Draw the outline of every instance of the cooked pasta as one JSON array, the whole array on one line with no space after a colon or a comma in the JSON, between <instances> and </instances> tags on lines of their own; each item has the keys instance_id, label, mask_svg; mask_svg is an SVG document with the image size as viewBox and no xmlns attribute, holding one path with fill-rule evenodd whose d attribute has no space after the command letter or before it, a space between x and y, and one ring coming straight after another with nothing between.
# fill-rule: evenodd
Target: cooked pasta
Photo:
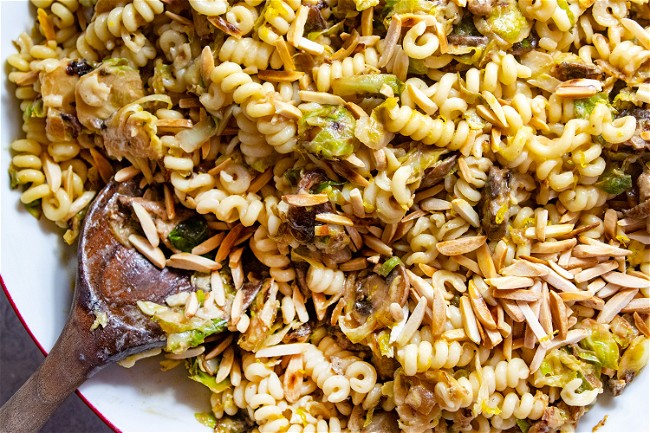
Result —
<instances>
[{"instance_id":1,"label":"cooked pasta","mask_svg":"<svg viewBox=\"0 0 650 433\"><path fill-rule=\"evenodd\" d=\"M441 431L569 432L606 388L617 396L648 360L650 302L650 89L650 19L647 0L380 1L138 0L32 0L38 17L35 32L16 36L16 52L8 57L9 78L23 114L23 137L11 142L11 180L27 210L63 227L68 244L77 238L85 211L98 189L110 179L138 182L144 193L120 209L134 221L130 243L157 265L191 269L197 291L171 296L164 303L138 302L141 311L167 327L165 368L184 363L191 378L210 388L212 413L201 418L216 431L300 432Z\"/></svg>"}]
</instances>

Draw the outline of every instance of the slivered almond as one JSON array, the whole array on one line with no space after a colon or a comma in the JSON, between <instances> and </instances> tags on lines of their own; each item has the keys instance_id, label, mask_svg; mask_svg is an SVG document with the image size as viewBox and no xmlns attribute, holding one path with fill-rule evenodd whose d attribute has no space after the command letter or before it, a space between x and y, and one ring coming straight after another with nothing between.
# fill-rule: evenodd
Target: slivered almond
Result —
<instances>
[{"instance_id":1,"label":"slivered almond","mask_svg":"<svg viewBox=\"0 0 650 433\"><path fill-rule=\"evenodd\" d=\"M476 251L477 261L482 273L485 278L493 278L497 276L496 268L495 267L490 250L487 244L483 243Z\"/></svg>"},{"instance_id":2,"label":"slivered almond","mask_svg":"<svg viewBox=\"0 0 650 433\"><path fill-rule=\"evenodd\" d=\"M353 29L352 32L345 42L343 46L333 54L329 57L331 61L342 60L347 57L350 57L356 48L359 44L360 36L356 29Z\"/></svg>"},{"instance_id":3,"label":"slivered almond","mask_svg":"<svg viewBox=\"0 0 650 433\"><path fill-rule=\"evenodd\" d=\"M592 298L580 301L578 302L585 307L600 311L604 308L605 302L602 298L596 297L590 297Z\"/></svg>"},{"instance_id":4,"label":"slivered almond","mask_svg":"<svg viewBox=\"0 0 650 433\"><path fill-rule=\"evenodd\" d=\"M570 302L583 301L588 300L594 297L594 293L589 291L580 291L578 292L560 292L559 295L562 300L566 302Z\"/></svg>"},{"instance_id":5,"label":"slivered almond","mask_svg":"<svg viewBox=\"0 0 650 433\"><path fill-rule=\"evenodd\" d=\"M392 252L393 252L392 248L387 245L378 238L374 236L370 235L364 235L363 239L366 246L380 254L386 256L392 256Z\"/></svg>"},{"instance_id":6,"label":"slivered almond","mask_svg":"<svg viewBox=\"0 0 650 433\"><path fill-rule=\"evenodd\" d=\"M456 328L458 329L454 329L444 332L441 337L446 340L449 341L459 341L466 340L468 337L464 329L460 328Z\"/></svg>"},{"instance_id":7,"label":"slivered almond","mask_svg":"<svg viewBox=\"0 0 650 433\"><path fill-rule=\"evenodd\" d=\"M420 208L425 211L431 212L440 211L451 210L452 206L450 202L446 200L435 198L428 198L430 199L423 200L420 204Z\"/></svg>"},{"instance_id":8,"label":"slivered almond","mask_svg":"<svg viewBox=\"0 0 650 433\"><path fill-rule=\"evenodd\" d=\"M265 81L274 82L293 82L298 80L306 73L299 71L288 71L264 70L260 70L257 75L260 79Z\"/></svg>"},{"instance_id":9,"label":"slivered almond","mask_svg":"<svg viewBox=\"0 0 650 433\"><path fill-rule=\"evenodd\" d=\"M306 207L319 205L328 202L329 198L327 194L292 194L288 195L283 195L282 200L291 205L301 207Z\"/></svg>"},{"instance_id":10,"label":"slivered almond","mask_svg":"<svg viewBox=\"0 0 650 433\"><path fill-rule=\"evenodd\" d=\"M466 200L462 199L454 199L451 203L452 208L457 214L471 225L477 229L480 225L480 219L478 214L473 208Z\"/></svg>"},{"instance_id":11,"label":"slivered almond","mask_svg":"<svg viewBox=\"0 0 650 433\"><path fill-rule=\"evenodd\" d=\"M431 325L431 331L434 336L441 335L445 330L444 326L446 321L447 313L446 300L445 302L444 296L441 290L437 288L433 288L433 294L431 316L430 327Z\"/></svg>"},{"instance_id":12,"label":"slivered almond","mask_svg":"<svg viewBox=\"0 0 650 433\"><path fill-rule=\"evenodd\" d=\"M274 44L279 55L286 71L295 71L295 65L292 54L286 41L282 37L278 37Z\"/></svg>"},{"instance_id":13,"label":"slivered almond","mask_svg":"<svg viewBox=\"0 0 650 433\"><path fill-rule=\"evenodd\" d=\"M438 106L418 88L412 84L408 83L406 87L411 97L415 103L417 105L428 115L432 115L438 110Z\"/></svg>"},{"instance_id":14,"label":"slivered almond","mask_svg":"<svg viewBox=\"0 0 650 433\"><path fill-rule=\"evenodd\" d=\"M650 298L636 298L629 302L621 311L623 313L630 313L635 312L645 314L650 314Z\"/></svg>"},{"instance_id":15,"label":"slivered almond","mask_svg":"<svg viewBox=\"0 0 650 433\"><path fill-rule=\"evenodd\" d=\"M310 40L302 36L297 42L296 47L302 50L314 55L321 56L325 54L325 47L318 43Z\"/></svg>"},{"instance_id":16,"label":"slivered almond","mask_svg":"<svg viewBox=\"0 0 650 433\"><path fill-rule=\"evenodd\" d=\"M346 226L354 226L354 222L349 218L345 216L334 213L321 213L316 215L315 220L320 222Z\"/></svg>"},{"instance_id":17,"label":"slivered almond","mask_svg":"<svg viewBox=\"0 0 650 433\"><path fill-rule=\"evenodd\" d=\"M643 333L646 337L646 338L650 338L650 327L648 326L647 315L645 321L638 312L634 312L633 316L635 325L639 331Z\"/></svg>"},{"instance_id":18,"label":"slivered almond","mask_svg":"<svg viewBox=\"0 0 650 433\"><path fill-rule=\"evenodd\" d=\"M201 107L201 104L198 98L194 97L187 97L185 98L180 98L178 102L179 107L184 109Z\"/></svg>"},{"instance_id":19,"label":"slivered almond","mask_svg":"<svg viewBox=\"0 0 650 433\"><path fill-rule=\"evenodd\" d=\"M172 255L166 262L167 266L182 269L208 273L221 268L221 264L201 256L194 255L189 253L178 253Z\"/></svg>"},{"instance_id":20,"label":"slivered almond","mask_svg":"<svg viewBox=\"0 0 650 433\"><path fill-rule=\"evenodd\" d=\"M308 19L309 13L309 7L305 5L301 5L298 9L294 18L287 33L287 40L296 47L299 44L300 40L303 36L306 23Z\"/></svg>"},{"instance_id":21,"label":"slivered almond","mask_svg":"<svg viewBox=\"0 0 650 433\"><path fill-rule=\"evenodd\" d=\"M192 249L191 253L195 255L202 255L212 251L220 245L224 238L226 234L222 232L211 237L205 241L200 244L196 246Z\"/></svg>"},{"instance_id":22,"label":"slivered almond","mask_svg":"<svg viewBox=\"0 0 650 433\"><path fill-rule=\"evenodd\" d=\"M549 259L548 264L548 266L559 275L564 278L568 280L572 280L574 279L574 275L570 272L563 268L553 261Z\"/></svg>"},{"instance_id":23,"label":"slivered almond","mask_svg":"<svg viewBox=\"0 0 650 433\"><path fill-rule=\"evenodd\" d=\"M498 290L509 290L523 288L529 288L533 286L534 282L532 278L527 277L509 276L499 277L484 280L489 284L493 286Z\"/></svg>"},{"instance_id":24,"label":"slivered almond","mask_svg":"<svg viewBox=\"0 0 650 433\"><path fill-rule=\"evenodd\" d=\"M540 299L539 321L548 336L553 334L552 316L550 309L550 298L548 286L545 283L542 291L542 295Z\"/></svg>"},{"instance_id":25,"label":"slivered almond","mask_svg":"<svg viewBox=\"0 0 650 433\"><path fill-rule=\"evenodd\" d=\"M404 216L401 221L402 223L410 221L426 215L426 212L425 212L421 210L416 210Z\"/></svg>"},{"instance_id":26,"label":"slivered almond","mask_svg":"<svg viewBox=\"0 0 650 433\"><path fill-rule=\"evenodd\" d=\"M614 261L607 261L599 264L589 269L582 271L575 275L574 280L578 283L585 282L600 276L618 267L618 263Z\"/></svg>"},{"instance_id":27,"label":"slivered almond","mask_svg":"<svg viewBox=\"0 0 650 433\"><path fill-rule=\"evenodd\" d=\"M158 247L160 241L156 227L152 217L144 208L140 203L133 201L132 203L132 207L138 219L147 239L153 248Z\"/></svg>"},{"instance_id":28,"label":"slivered almond","mask_svg":"<svg viewBox=\"0 0 650 433\"><path fill-rule=\"evenodd\" d=\"M470 340L477 344L480 344L481 340L477 321L475 316L470 302L467 296L462 296L460 299L460 310L462 318L463 323L463 327L466 333Z\"/></svg>"},{"instance_id":29,"label":"slivered almond","mask_svg":"<svg viewBox=\"0 0 650 433\"><path fill-rule=\"evenodd\" d=\"M596 94L602 91L602 84L599 80L581 78L579 79L574 79L562 82L555 90L555 94L560 97L578 99L587 98Z\"/></svg>"},{"instance_id":30,"label":"slivered almond","mask_svg":"<svg viewBox=\"0 0 650 433\"><path fill-rule=\"evenodd\" d=\"M616 257L625 256L632 254L632 252L628 250L612 246L605 244L601 245L580 245L576 246L573 250L573 255L576 257L585 258L589 257L612 256Z\"/></svg>"},{"instance_id":31,"label":"slivered almond","mask_svg":"<svg viewBox=\"0 0 650 433\"><path fill-rule=\"evenodd\" d=\"M606 283L598 292L597 294L600 298L604 299L610 297L616 293L621 289L621 286L614 284L610 283Z\"/></svg>"},{"instance_id":32,"label":"slivered almond","mask_svg":"<svg viewBox=\"0 0 650 433\"><path fill-rule=\"evenodd\" d=\"M536 267L531 265L529 261L516 259L512 264L506 267L501 269L500 273L505 276L532 277L539 277L544 276L548 274L548 270L542 267Z\"/></svg>"},{"instance_id":33,"label":"slivered almond","mask_svg":"<svg viewBox=\"0 0 650 433\"><path fill-rule=\"evenodd\" d=\"M559 224L549 225L545 228L546 238L557 238L561 236L571 232L574 228L574 224L567 223L563 224ZM524 233L527 238L532 239L537 239L536 227L527 227Z\"/></svg>"},{"instance_id":34,"label":"slivered almond","mask_svg":"<svg viewBox=\"0 0 650 433\"><path fill-rule=\"evenodd\" d=\"M588 258L584 258L570 257L567 265L563 266L565 269L569 270L577 268L590 268L596 266L599 262L596 257Z\"/></svg>"},{"instance_id":35,"label":"slivered almond","mask_svg":"<svg viewBox=\"0 0 650 433\"><path fill-rule=\"evenodd\" d=\"M521 310L524 316L529 327L533 332L542 346L548 346L548 336L544 329L541 325L536 315L528 304L527 304L518 300L517 304Z\"/></svg>"},{"instance_id":36,"label":"slivered almond","mask_svg":"<svg viewBox=\"0 0 650 433\"><path fill-rule=\"evenodd\" d=\"M556 329L558 330L558 336L561 338L565 338L567 334L568 330L567 317L567 308L563 300L560 295L553 291L549 291L549 300L550 308L552 319Z\"/></svg>"},{"instance_id":37,"label":"slivered almond","mask_svg":"<svg viewBox=\"0 0 650 433\"><path fill-rule=\"evenodd\" d=\"M470 236L448 241L438 242L436 245L437 250L442 254L446 256L453 256L465 254L475 250L485 243L486 239L486 236Z\"/></svg>"},{"instance_id":38,"label":"slivered almond","mask_svg":"<svg viewBox=\"0 0 650 433\"><path fill-rule=\"evenodd\" d=\"M131 234L128 238L132 245L152 263L157 267L161 269L165 267L165 263L166 261L165 256L161 249L156 247L153 247L146 238L135 234Z\"/></svg>"},{"instance_id":39,"label":"slivered almond","mask_svg":"<svg viewBox=\"0 0 650 433\"><path fill-rule=\"evenodd\" d=\"M259 350L255 353L255 358L264 358L279 357L283 356L299 354L304 352L311 347L314 347L309 343L290 343L288 344L281 344L274 346L266 347Z\"/></svg>"},{"instance_id":40,"label":"slivered almond","mask_svg":"<svg viewBox=\"0 0 650 433\"><path fill-rule=\"evenodd\" d=\"M241 40L242 34L241 30L237 26L230 23L220 16L211 16L207 18L208 22L218 29L227 34L236 38ZM185 25L193 26L191 21L188 22L190 23Z\"/></svg>"},{"instance_id":41,"label":"slivered almond","mask_svg":"<svg viewBox=\"0 0 650 433\"><path fill-rule=\"evenodd\" d=\"M215 259L217 263L221 262L227 258L230 253L232 247L234 246L235 242L239 237L244 228L244 226L240 223L231 229L221 243L220 247L216 254Z\"/></svg>"},{"instance_id":42,"label":"slivered almond","mask_svg":"<svg viewBox=\"0 0 650 433\"><path fill-rule=\"evenodd\" d=\"M289 119L297 120L302 117L302 112L298 108L291 104L286 102L276 100L274 103L276 111L276 114L281 115Z\"/></svg>"},{"instance_id":43,"label":"slivered almond","mask_svg":"<svg viewBox=\"0 0 650 433\"><path fill-rule=\"evenodd\" d=\"M548 241L534 244L531 248L531 253L536 254L548 254L561 252L573 248L577 243L577 239L573 238L574 239L570 239L559 241Z\"/></svg>"},{"instance_id":44,"label":"slivered almond","mask_svg":"<svg viewBox=\"0 0 650 433\"><path fill-rule=\"evenodd\" d=\"M476 274L482 276L483 275L478 265L478 263L464 255L460 255L458 256L452 256L451 259L455 262L471 271Z\"/></svg>"},{"instance_id":45,"label":"slivered almond","mask_svg":"<svg viewBox=\"0 0 650 433\"><path fill-rule=\"evenodd\" d=\"M131 179L140 174L140 170L133 166L128 166L117 171L114 177L117 182L125 182Z\"/></svg>"},{"instance_id":46,"label":"slivered almond","mask_svg":"<svg viewBox=\"0 0 650 433\"><path fill-rule=\"evenodd\" d=\"M515 301L505 300L507 299L501 299L500 304L507 315L511 317L513 321L518 322L524 322L525 318L522 312L517 306Z\"/></svg>"},{"instance_id":47,"label":"slivered almond","mask_svg":"<svg viewBox=\"0 0 650 433\"><path fill-rule=\"evenodd\" d=\"M546 274L542 276L542 279L552 286L559 290L564 291L569 291L576 292L580 290L572 283L566 279L560 276L559 274L549 267L543 264L530 262L532 265L536 267L542 268L547 270Z\"/></svg>"},{"instance_id":48,"label":"slivered almond","mask_svg":"<svg viewBox=\"0 0 650 433\"><path fill-rule=\"evenodd\" d=\"M494 292L494 298L506 299L515 301L530 302L534 302L540 299L540 294L526 289L514 289L510 290L499 290Z\"/></svg>"},{"instance_id":49,"label":"slivered almond","mask_svg":"<svg viewBox=\"0 0 650 433\"><path fill-rule=\"evenodd\" d=\"M190 129L193 127L193 122L189 119L157 119L156 125L158 132L164 132L177 133L183 130Z\"/></svg>"},{"instance_id":50,"label":"slivered almond","mask_svg":"<svg viewBox=\"0 0 650 433\"><path fill-rule=\"evenodd\" d=\"M636 295L640 289L628 289L619 291L618 293L608 300L603 309L596 318L597 322L603 324L609 323Z\"/></svg>"},{"instance_id":51,"label":"slivered almond","mask_svg":"<svg viewBox=\"0 0 650 433\"><path fill-rule=\"evenodd\" d=\"M273 172L272 168L268 168L265 172L260 174L251 182L249 187L248 192L255 194L270 181L273 177Z\"/></svg>"},{"instance_id":52,"label":"slivered almond","mask_svg":"<svg viewBox=\"0 0 650 433\"><path fill-rule=\"evenodd\" d=\"M339 269L345 272L357 271L362 270L367 268L368 266L367 260L363 257L357 257L339 265Z\"/></svg>"},{"instance_id":53,"label":"slivered almond","mask_svg":"<svg viewBox=\"0 0 650 433\"><path fill-rule=\"evenodd\" d=\"M617 223L618 219L616 210L612 209L607 209L604 216L603 221L604 228L606 236L610 239L615 239L617 230Z\"/></svg>"},{"instance_id":54,"label":"slivered almond","mask_svg":"<svg viewBox=\"0 0 650 433\"><path fill-rule=\"evenodd\" d=\"M619 272L615 271L612 271L602 275L603 279L608 282L614 284L624 287L629 288L637 288L639 289L650 288L650 281L637 277L636 277Z\"/></svg>"},{"instance_id":55,"label":"slivered almond","mask_svg":"<svg viewBox=\"0 0 650 433\"><path fill-rule=\"evenodd\" d=\"M299 93L300 99L305 102L314 102L322 104L331 105L346 105L346 101L339 96L324 92L311 91L301 90ZM359 107L363 114L366 114L364 110Z\"/></svg>"},{"instance_id":56,"label":"slivered almond","mask_svg":"<svg viewBox=\"0 0 650 433\"><path fill-rule=\"evenodd\" d=\"M355 184L365 187L369 186L369 181L360 174L352 167L349 166L349 164L343 161L333 161L331 164L333 171Z\"/></svg>"},{"instance_id":57,"label":"slivered almond","mask_svg":"<svg viewBox=\"0 0 650 433\"><path fill-rule=\"evenodd\" d=\"M479 291L477 290L476 286L471 279L468 284L469 300L478 320L482 323L484 327L491 330L497 330L497 325L492 315Z\"/></svg>"}]
</instances>

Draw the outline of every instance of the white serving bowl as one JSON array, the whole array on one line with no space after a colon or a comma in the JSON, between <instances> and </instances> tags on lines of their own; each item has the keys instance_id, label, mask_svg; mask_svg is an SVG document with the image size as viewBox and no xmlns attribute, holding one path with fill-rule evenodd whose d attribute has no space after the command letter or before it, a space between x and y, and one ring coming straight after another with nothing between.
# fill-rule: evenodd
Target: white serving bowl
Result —
<instances>
[{"instance_id":1,"label":"white serving bowl","mask_svg":"<svg viewBox=\"0 0 650 433\"><path fill-rule=\"evenodd\" d=\"M0 1L1 82L0 123L2 148L0 152L1 205L0 226L0 271L7 294L14 305L17 313L40 348L46 353L53 346L65 322L71 301L76 265L76 250L62 242L61 233L54 225L38 221L28 214L19 203L19 192L10 189L7 172L10 161L9 147L12 140L22 137L21 126L21 113L13 94L13 87L7 81L6 57L15 51L11 41L23 31L30 32L34 22L28 0L12 1ZM80 388L80 396L113 430L125 432L205 432L211 430L195 421L194 413L209 411L209 392L205 387L186 378L185 370L181 367L169 372L160 372L157 358L138 362L135 367L128 369L113 365L106 368L93 377ZM579 426L580 432L591 432L592 427L607 414L609 419L598 432L650 432L650 376L647 368L617 399L602 395L597 404L583 419Z\"/></svg>"}]
</instances>

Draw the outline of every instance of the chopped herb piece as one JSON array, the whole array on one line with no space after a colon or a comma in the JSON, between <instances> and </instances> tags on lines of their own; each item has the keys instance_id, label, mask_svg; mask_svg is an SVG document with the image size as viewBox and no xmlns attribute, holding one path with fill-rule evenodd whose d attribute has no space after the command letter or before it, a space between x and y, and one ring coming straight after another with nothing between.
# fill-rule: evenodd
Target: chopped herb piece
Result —
<instances>
[{"instance_id":1,"label":"chopped herb piece","mask_svg":"<svg viewBox=\"0 0 650 433\"><path fill-rule=\"evenodd\" d=\"M194 216L180 223L169 233L168 238L172 245L176 248L184 252L191 252L193 248L203 242L209 237L208 226L204 218L200 216Z\"/></svg>"}]
</instances>

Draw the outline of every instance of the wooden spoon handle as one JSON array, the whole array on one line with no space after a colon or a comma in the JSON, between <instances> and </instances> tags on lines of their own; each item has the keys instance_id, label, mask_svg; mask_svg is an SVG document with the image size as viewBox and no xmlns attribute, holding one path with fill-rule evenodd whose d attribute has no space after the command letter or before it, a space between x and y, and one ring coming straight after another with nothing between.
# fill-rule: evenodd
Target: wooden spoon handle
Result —
<instances>
[{"instance_id":1,"label":"wooden spoon handle","mask_svg":"<svg viewBox=\"0 0 650 433\"><path fill-rule=\"evenodd\" d=\"M58 341L43 363L22 386L0 409L0 431L14 433L34 433L40 430L44 424L69 395L79 387L88 377L91 367L78 358L78 352L76 348L80 343L76 341L77 333L70 326L66 326Z\"/></svg>"}]
</instances>

